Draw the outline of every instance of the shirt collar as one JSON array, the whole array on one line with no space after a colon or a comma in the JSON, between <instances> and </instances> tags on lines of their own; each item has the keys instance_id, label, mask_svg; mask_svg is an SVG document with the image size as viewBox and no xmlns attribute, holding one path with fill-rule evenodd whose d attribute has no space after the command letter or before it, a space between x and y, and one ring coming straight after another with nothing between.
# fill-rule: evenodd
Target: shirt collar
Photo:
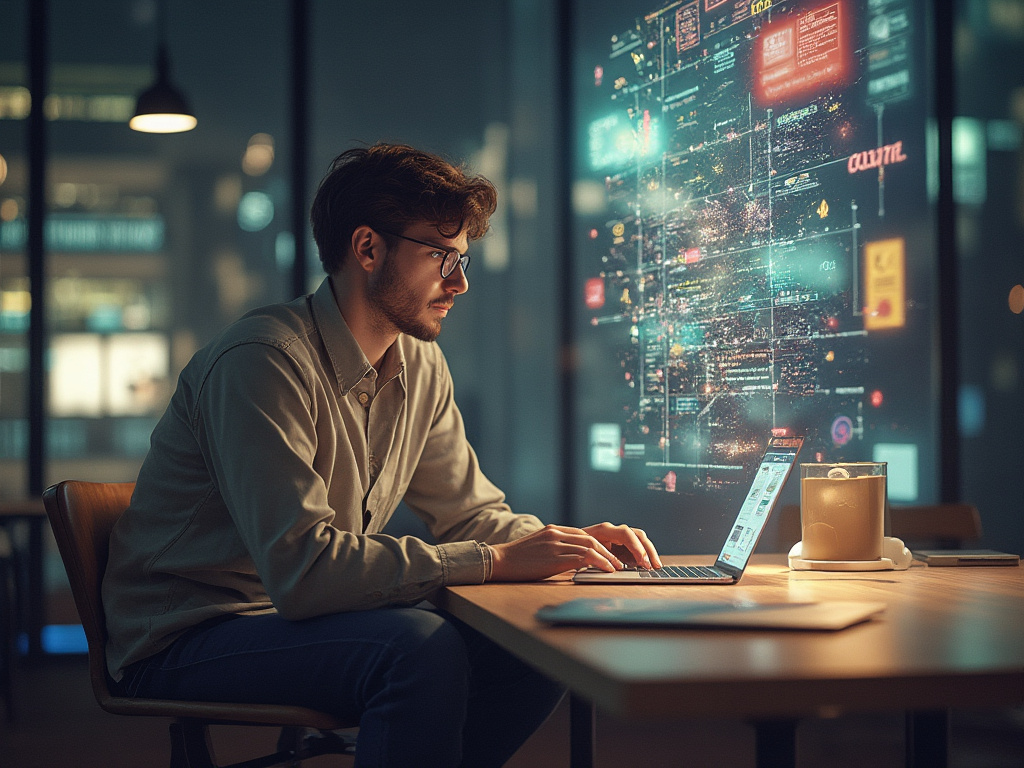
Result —
<instances>
[{"instance_id":1,"label":"shirt collar","mask_svg":"<svg viewBox=\"0 0 1024 768\"><path fill-rule=\"evenodd\" d=\"M335 373L341 395L345 396L358 382L374 370L356 341L337 305L332 286L332 278L327 276L312 296L312 310L314 320ZM395 343L386 352L380 374L384 381L403 372L405 367L405 357L401 344Z\"/></svg>"}]
</instances>

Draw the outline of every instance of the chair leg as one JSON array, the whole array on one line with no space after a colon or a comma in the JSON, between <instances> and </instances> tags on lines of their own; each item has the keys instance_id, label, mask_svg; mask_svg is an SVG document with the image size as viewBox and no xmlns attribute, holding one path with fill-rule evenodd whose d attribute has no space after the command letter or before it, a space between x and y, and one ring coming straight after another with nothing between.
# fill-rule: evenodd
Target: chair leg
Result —
<instances>
[{"instance_id":1,"label":"chair leg","mask_svg":"<svg viewBox=\"0 0 1024 768\"><path fill-rule=\"evenodd\" d=\"M305 728L293 726L284 726L281 730L277 743L277 748L279 752L288 752L297 756L288 764L288 768L300 768L301 764L301 760L298 756L303 747L308 732Z\"/></svg>"},{"instance_id":2,"label":"chair leg","mask_svg":"<svg viewBox=\"0 0 1024 768\"><path fill-rule=\"evenodd\" d=\"M171 751L170 768L216 768L215 758L207 724L187 719L179 719L171 723L170 728Z\"/></svg>"},{"instance_id":3,"label":"chair leg","mask_svg":"<svg viewBox=\"0 0 1024 768\"><path fill-rule=\"evenodd\" d=\"M796 764L796 732L799 720L781 718L775 719L758 720L754 722L755 732L755 765L759 768L793 768Z\"/></svg>"}]
</instances>

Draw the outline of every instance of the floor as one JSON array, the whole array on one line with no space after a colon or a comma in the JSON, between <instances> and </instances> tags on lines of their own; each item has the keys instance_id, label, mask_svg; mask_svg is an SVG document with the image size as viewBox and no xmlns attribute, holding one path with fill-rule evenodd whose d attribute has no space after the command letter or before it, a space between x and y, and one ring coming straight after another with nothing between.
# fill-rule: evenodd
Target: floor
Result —
<instances>
[{"instance_id":1,"label":"floor","mask_svg":"<svg viewBox=\"0 0 1024 768\"><path fill-rule=\"evenodd\" d=\"M146 768L168 764L167 720L107 715L93 701L84 657L54 658L34 667L20 666L16 671L17 708L13 722L0 721L0 768ZM688 766L728 765L737 768L753 767L753 731L749 725L738 721L696 719L680 724L635 724L598 716L597 768L627 765ZM798 733L798 767L883 768L903 765L903 719L897 715L845 716L801 723ZM1018 768L1024 764L1024 710L953 712L951 768ZM567 707L563 705L519 751L507 768L561 768L569 765ZM215 727L212 735L218 761L225 765L272 751L278 734L272 728ZM311 768L352 766L351 757L322 756L303 763Z\"/></svg>"}]
</instances>

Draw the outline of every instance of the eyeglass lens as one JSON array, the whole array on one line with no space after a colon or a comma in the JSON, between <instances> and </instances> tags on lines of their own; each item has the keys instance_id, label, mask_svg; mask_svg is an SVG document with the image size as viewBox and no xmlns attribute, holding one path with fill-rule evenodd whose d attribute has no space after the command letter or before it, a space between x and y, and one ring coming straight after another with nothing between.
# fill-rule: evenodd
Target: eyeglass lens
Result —
<instances>
[{"instance_id":1,"label":"eyeglass lens","mask_svg":"<svg viewBox=\"0 0 1024 768\"><path fill-rule=\"evenodd\" d=\"M447 252L441 268L442 278L447 279L454 271L457 265L461 263L463 272L467 271L470 260L469 254L461 255L456 251L452 250Z\"/></svg>"}]
</instances>

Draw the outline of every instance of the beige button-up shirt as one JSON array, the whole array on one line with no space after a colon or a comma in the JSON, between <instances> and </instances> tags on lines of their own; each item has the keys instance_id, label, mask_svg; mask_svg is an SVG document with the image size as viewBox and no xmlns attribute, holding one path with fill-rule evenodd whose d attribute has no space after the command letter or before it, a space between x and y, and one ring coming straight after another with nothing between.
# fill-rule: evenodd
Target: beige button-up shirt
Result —
<instances>
[{"instance_id":1,"label":"beige button-up shirt","mask_svg":"<svg viewBox=\"0 0 1024 768\"><path fill-rule=\"evenodd\" d=\"M378 374L362 353L336 305L328 277L313 295L249 312L193 357L182 373L168 409L155 428L130 507L114 528L102 591L108 631L107 664L116 680L126 666L160 651L191 626L224 614L276 611L290 619L418 601L443 584L483 583L491 560L485 544L514 540L543 526L535 516L512 514L501 492L482 474L454 400L450 371L438 346L402 335L388 351ZM380 532L403 498L441 543L434 545L412 537L395 538Z\"/></svg>"}]
</instances>

